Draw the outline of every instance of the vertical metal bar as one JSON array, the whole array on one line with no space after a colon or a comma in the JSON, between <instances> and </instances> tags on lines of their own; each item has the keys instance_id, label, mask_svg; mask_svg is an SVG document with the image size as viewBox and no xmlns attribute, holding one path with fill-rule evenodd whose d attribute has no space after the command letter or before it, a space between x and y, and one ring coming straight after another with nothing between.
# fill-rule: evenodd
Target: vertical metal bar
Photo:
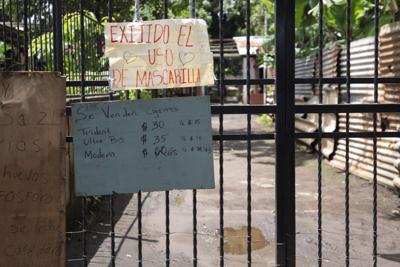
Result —
<instances>
[{"instance_id":1,"label":"vertical metal bar","mask_svg":"<svg viewBox=\"0 0 400 267\"><path fill-rule=\"evenodd\" d=\"M37 20L37 15L38 13L37 6L38 5L34 4L30 6L33 10L34 16L31 17L35 18L33 20L33 38L35 41L35 49L34 53L33 68L34 70L38 70L39 68L39 61L38 52L38 48L39 42L38 44L39 39L38 39ZM32 32L32 28L31 26L31 30ZM31 47L32 49L32 45L31 43ZM32 39L31 40L32 42Z\"/></svg>"},{"instance_id":2,"label":"vertical metal bar","mask_svg":"<svg viewBox=\"0 0 400 267\"><path fill-rule=\"evenodd\" d=\"M165 194L165 204L166 222L165 220L166 226L166 235L165 244L166 248L165 263L167 267L171 266L170 265L170 204L169 206L170 200L169 195L169 191L166 191Z\"/></svg>"},{"instance_id":3,"label":"vertical metal bar","mask_svg":"<svg viewBox=\"0 0 400 267\"><path fill-rule=\"evenodd\" d=\"M193 190L193 266L196 267L197 267L198 260L197 257L197 190Z\"/></svg>"},{"instance_id":4,"label":"vertical metal bar","mask_svg":"<svg viewBox=\"0 0 400 267\"><path fill-rule=\"evenodd\" d=\"M24 25L24 65L25 71L28 71L29 67L28 47L28 0L24 0L24 7L23 5L24 13L23 17Z\"/></svg>"},{"instance_id":5,"label":"vertical metal bar","mask_svg":"<svg viewBox=\"0 0 400 267\"><path fill-rule=\"evenodd\" d=\"M33 37L34 35L32 33L32 18L33 17L29 16L28 25L29 38L29 42L28 51L30 46L31 49L30 54L30 66L31 70L34 70L35 68L35 64L33 55L32 46ZM32 7L30 0L28 0L28 5L29 15L31 15L31 5Z\"/></svg>"},{"instance_id":6,"label":"vertical metal bar","mask_svg":"<svg viewBox=\"0 0 400 267\"><path fill-rule=\"evenodd\" d=\"M19 11L20 13L19 6L20 8L19 1L21 0L16 0L16 17L17 23L16 28L17 26L17 57L16 57L18 65L18 70L20 70L20 60L21 62L20 50L21 46L20 41L20 33L19 35L20 27L20 18Z\"/></svg>"},{"instance_id":7,"label":"vertical metal bar","mask_svg":"<svg viewBox=\"0 0 400 267\"><path fill-rule=\"evenodd\" d=\"M54 34L54 38L53 42L54 46L54 65L55 71L59 71L62 75L64 73L63 60L63 32L62 15L62 11L63 5L62 0L55 0L54 3Z\"/></svg>"},{"instance_id":8,"label":"vertical metal bar","mask_svg":"<svg viewBox=\"0 0 400 267\"><path fill-rule=\"evenodd\" d=\"M111 266L114 267L116 266L115 260L116 256L115 251L115 231L114 212L114 202L115 194L111 194L110 197L110 217L111 225L110 223L111 229ZM113 5L112 0L108 0L108 19L110 23L112 20ZM113 100L113 94L110 90L109 96L109 100Z\"/></svg>"},{"instance_id":9,"label":"vertical metal bar","mask_svg":"<svg viewBox=\"0 0 400 267\"><path fill-rule=\"evenodd\" d=\"M170 204L169 191L165 191L165 225L166 231L165 244L166 250L165 259L165 263L167 267L170 266ZM168 18L168 0L164 0L163 3L163 18L166 19ZM163 97L167 97L167 89L163 89Z\"/></svg>"},{"instance_id":10,"label":"vertical metal bar","mask_svg":"<svg viewBox=\"0 0 400 267\"><path fill-rule=\"evenodd\" d=\"M163 5L164 9L164 19L167 19L168 17L168 0L164 0L164 7Z\"/></svg>"},{"instance_id":11,"label":"vertical metal bar","mask_svg":"<svg viewBox=\"0 0 400 267\"><path fill-rule=\"evenodd\" d=\"M373 130L374 134L373 139L373 266L376 267L377 265L377 239L378 235L377 222L377 138L376 134L377 128L377 114L375 111L373 114ZM374 41L374 103L378 103L378 84L379 48L379 0L375 0L374 13L374 32L375 36Z\"/></svg>"},{"instance_id":12,"label":"vertical metal bar","mask_svg":"<svg viewBox=\"0 0 400 267\"><path fill-rule=\"evenodd\" d=\"M52 15L52 10L50 9L51 5L54 9L54 0L50 0L52 1L45 1L45 8L47 16L48 16L45 23L46 28L44 29L46 30L48 34L52 31L53 31L53 41L50 37L48 45L46 42L46 49L48 49L49 60L48 61L48 70L52 70L54 71L56 67L55 68L54 61L55 55L53 47L54 45L54 40L55 22L54 15ZM64 59L64 47L66 46L62 46L61 51L62 49L62 56ZM62 43L64 43L64 38L62 35ZM63 10L61 8L61 14ZM46 22L48 23L46 26Z\"/></svg>"},{"instance_id":13,"label":"vertical metal bar","mask_svg":"<svg viewBox=\"0 0 400 267\"><path fill-rule=\"evenodd\" d=\"M67 15L68 17L66 23L66 30L67 32L65 36L65 41L66 45L65 49L66 49L64 56L68 58L68 68L67 77L70 79L74 79L71 76L74 64L74 58L72 55L73 48L72 43L72 41L70 33L71 30L69 20L71 19L69 15ZM75 91L73 86L71 94L75 94ZM55 55L57 54L55 50Z\"/></svg>"},{"instance_id":14,"label":"vertical metal bar","mask_svg":"<svg viewBox=\"0 0 400 267\"><path fill-rule=\"evenodd\" d=\"M114 193L110 195L110 203L109 201L110 207L110 224L111 232L110 230L111 244L111 266L114 267L115 267L115 257L116 259L115 250L115 229L114 212Z\"/></svg>"},{"instance_id":15,"label":"vertical metal bar","mask_svg":"<svg viewBox=\"0 0 400 267\"><path fill-rule=\"evenodd\" d=\"M113 10L113 2L112 0L108 0L108 22L112 22Z\"/></svg>"},{"instance_id":16,"label":"vertical metal bar","mask_svg":"<svg viewBox=\"0 0 400 267\"><path fill-rule=\"evenodd\" d=\"M11 51L10 55L11 55L10 65L11 69L15 63L14 60L15 60L14 51L13 33L13 24L12 19L13 21L12 10L12 5L13 5L11 0L9 0L9 20L10 26L9 24L10 29L9 34L10 32ZM3 30L5 31L5 27Z\"/></svg>"},{"instance_id":17,"label":"vertical metal bar","mask_svg":"<svg viewBox=\"0 0 400 267\"><path fill-rule=\"evenodd\" d=\"M190 14L191 18L196 18L196 0L190 0Z\"/></svg>"},{"instance_id":18,"label":"vertical metal bar","mask_svg":"<svg viewBox=\"0 0 400 267\"><path fill-rule=\"evenodd\" d=\"M83 7L83 1L85 0L80 0L80 7L79 5L80 11L79 10L80 16L80 68L81 74L80 72L81 78L81 86L80 84L81 92L81 97L84 101L85 99L85 87L84 83L85 79L85 70L86 72L85 63L85 31L84 33L85 27L85 19Z\"/></svg>"},{"instance_id":19,"label":"vertical metal bar","mask_svg":"<svg viewBox=\"0 0 400 267\"><path fill-rule=\"evenodd\" d=\"M140 190L137 194L138 208L138 266L141 267L143 266L142 259L142 193Z\"/></svg>"},{"instance_id":20,"label":"vertical metal bar","mask_svg":"<svg viewBox=\"0 0 400 267\"><path fill-rule=\"evenodd\" d=\"M247 114L247 176L247 262L249 267L251 266L252 262L252 235L251 231L252 221L251 212L252 208L251 203L252 200L251 195L251 159L252 155L251 154L251 114ZM251 11L250 0L246 0L246 82L247 104L251 104L250 93L251 86L250 85L250 76L251 72L250 55L250 21Z\"/></svg>"},{"instance_id":21,"label":"vertical metal bar","mask_svg":"<svg viewBox=\"0 0 400 267\"><path fill-rule=\"evenodd\" d=\"M43 6L43 2L40 0L39 1L38 5L39 7L39 34L40 36L38 37L40 41L40 53L41 63L39 69L39 70L43 71L44 69L43 67L46 65L45 60L43 53L43 30L42 19L43 13L42 15ZM46 58L47 60L47 57Z\"/></svg>"},{"instance_id":22,"label":"vertical metal bar","mask_svg":"<svg viewBox=\"0 0 400 267\"><path fill-rule=\"evenodd\" d=\"M318 130L319 134L318 139L318 183L317 187L318 195L318 240L318 266L321 267L322 265L322 146L321 142L322 128L322 115L320 112L318 115ZM318 20L319 34L319 67L319 104L323 104L323 81L322 83L323 75L323 25L324 5L323 0L319 0L319 16Z\"/></svg>"},{"instance_id":23,"label":"vertical metal bar","mask_svg":"<svg viewBox=\"0 0 400 267\"><path fill-rule=\"evenodd\" d=\"M135 0L135 10L134 21L141 21L140 10L140 0Z\"/></svg>"},{"instance_id":24,"label":"vertical metal bar","mask_svg":"<svg viewBox=\"0 0 400 267\"><path fill-rule=\"evenodd\" d=\"M294 60L295 56L294 51L294 21L295 7L294 0L283 1L275 0L276 27L276 93L277 99L276 126L276 231L277 247L276 251L277 266L285 266L290 267L295 266L295 150L294 127Z\"/></svg>"},{"instance_id":25,"label":"vertical metal bar","mask_svg":"<svg viewBox=\"0 0 400 267\"><path fill-rule=\"evenodd\" d=\"M90 80L96 80L98 75L98 68L97 63L98 65L97 58L97 51L96 42L97 44L96 37L96 28L97 26L95 21L91 20L88 21L88 26L90 30L90 41L92 45L90 47L90 52L91 56L90 57L91 59L89 68L90 70ZM94 85L93 89L94 93L100 92L100 89ZM113 97L112 93L109 93L108 97L110 101L111 99L112 101ZM101 90L101 93L103 93L103 90Z\"/></svg>"},{"instance_id":26,"label":"vertical metal bar","mask_svg":"<svg viewBox=\"0 0 400 267\"><path fill-rule=\"evenodd\" d=\"M84 50L84 30L83 9L83 0L80 0L79 8L80 16L80 32L81 44L80 42L81 48L81 54L80 58L81 62L81 93L80 97L82 102L86 101L85 97L84 78L85 78L84 71L84 65L83 61L84 57L84 54L82 54ZM88 265L87 255L87 251L86 232L87 232L86 225L86 217L87 201L86 197L83 197L82 218L82 224L83 254L82 256L84 260L83 263L85 267ZM60 0L56 0L56 2L58 1L62 1ZM56 63L59 64L59 62Z\"/></svg>"},{"instance_id":27,"label":"vertical metal bar","mask_svg":"<svg viewBox=\"0 0 400 267\"><path fill-rule=\"evenodd\" d=\"M86 197L82 197L82 231L82 252L83 264L85 267L88 265L87 252L87 242L86 237L87 239L86 219L86 215L87 201Z\"/></svg>"},{"instance_id":28,"label":"vertical metal bar","mask_svg":"<svg viewBox=\"0 0 400 267\"><path fill-rule=\"evenodd\" d=\"M7 70L8 64L6 56L7 54L7 47L6 36L5 15L5 0L2 0L2 11L3 27L3 32L4 48L4 54L5 58L4 65L6 70Z\"/></svg>"},{"instance_id":29,"label":"vertical metal bar","mask_svg":"<svg viewBox=\"0 0 400 267\"><path fill-rule=\"evenodd\" d=\"M350 240L349 211L349 177L350 175L349 168L349 121L350 117L348 111L346 114L346 121L345 154L345 263L346 267L348 267L350 263ZM350 86L350 60L351 52L350 54L351 46L351 0L347 0L346 5L346 85L347 103L351 103Z\"/></svg>"},{"instance_id":30,"label":"vertical metal bar","mask_svg":"<svg viewBox=\"0 0 400 267\"><path fill-rule=\"evenodd\" d=\"M223 166L224 160L223 154L224 150L223 135L224 130L223 125L223 115L221 112L219 115L219 173L220 179L219 183L220 209L219 215L220 219L219 223L220 225L220 239L219 237L220 245L220 266L223 267L224 265L224 187L224 170ZM219 81L220 79L219 87L220 101L220 105L224 105L224 81L225 77L224 68L224 36L223 31L224 9L223 0L219 0L219 48L220 52L219 63Z\"/></svg>"},{"instance_id":31,"label":"vertical metal bar","mask_svg":"<svg viewBox=\"0 0 400 267\"><path fill-rule=\"evenodd\" d=\"M168 19L168 0L163 0L163 17L164 19ZM168 93L168 89L164 89L162 95L164 96L162 97L167 97Z\"/></svg>"},{"instance_id":32,"label":"vertical metal bar","mask_svg":"<svg viewBox=\"0 0 400 267\"><path fill-rule=\"evenodd\" d=\"M112 22L113 18L112 20L113 12L113 2L112 0L108 0L108 22ZM109 96L109 100L112 100L113 98L113 93L110 89ZM129 91L126 91L125 93L128 97L129 99Z\"/></svg>"},{"instance_id":33,"label":"vertical metal bar","mask_svg":"<svg viewBox=\"0 0 400 267\"><path fill-rule=\"evenodd\" d=\"M114 202L115 194L110 195L110 213L111 225L110 223L111 229L111 267L115 267L116 266L115 257L116 259L115 246L115 231L114 212ZM108 21L111 22L112 20L113 8L113 4L112 0L108 0ZM113 100L113 93L111 90L109 93L109 100Z\"/></svg>"},{"instance_id":34,"label":"vertical metal bar","mask_svg":"<svg viewBox=\"0 0 400 267\"><path fill-rule=\"evenodd\" d=\"M197 247L197 190L194 189L192 192L192 206L193 226L193 267L197 267L198 262L197 255L198 254ZM190 7L189 9L191 18L196 18L196 0L190 0ZM197 91L195 87L191 89L191 95L196 95Z\"/></svg>"},{"instance_id":35,"label":"vertical metal bar","mask_svg":"<svg viewBox=\"0 0 400 267\"><path fill-rule=\"evenodd\" d=\"M93 52L93 45L88 45L85 52L85 57L87 60L87 62L85 62L86 74L86 79L89 80L93 80L93 56L92 58ZM86 29L85 29L87 33L85 36L85 41L89 44L93 44L93 25L90 18L85 17ZM95 93L96 90L94 86L89 86L87 89L87 94L91 94Z\"/></svg>"},{"instance_id":36,"label":"vertical metal bar","mask_svg":"<svg viewBox=\"0 0 400 267\"><path fill-rule=\"evenodd\" d=\"M78 37L79 35L75 33L78 32L80 28L78 25L79 25L79 11L74 13L77 13L73 15L73 20L74 22L73 27L74 35L76 39L77 40L73 40L74 48L74 52L80 54L80 50L79 49L80 45L79 40L80 37ZM75 63L72 65L76 68L73 72L74 80L79 80L80 78L80 72L79 72L81 68L81 57L79 56L77 57L73 56L74 60L75 58ZM76 93L79 94L80 92L81 86L80 86L75 90L77 90Z\"/></svg>"}]
</instances>

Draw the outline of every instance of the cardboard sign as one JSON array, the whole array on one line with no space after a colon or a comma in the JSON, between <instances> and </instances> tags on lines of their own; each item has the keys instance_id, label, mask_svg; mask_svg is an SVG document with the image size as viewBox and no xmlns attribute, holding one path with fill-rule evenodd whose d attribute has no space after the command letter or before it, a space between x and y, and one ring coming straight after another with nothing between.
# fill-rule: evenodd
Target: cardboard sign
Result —
<instances>
[{"instance_id":1,"label":"cardboard sign","mask_svg":"<svg viewBox=\"0 0 400 267\"><path fill-rule=\"evenodd\" d=\"M214 85L213 56L210 49L207 26L204 20L196 19L168 19L151 21L124 23L108 23L105 28L106 49L105 54L110 60L110 84L113 90L138 89L157 89Z\"/></svg>"},{"instance_id":2,"label":"cardboard sign","mask_svg":"<svg viewBox=\"0 0 400 267\"><path fill-rule=\"evenodd\" d=\"M0 267L6 267L10 266L23 267L27 266L42 267L65 266L65 161L66 157L65 142L66 127L65 120L65 78L61 77L54 73L34 72L16 72L0 73L0 200L0 211L1 215L0 226Z\"/></svg>"},{"instance_id":3,"label":"cardboard sign","mask_svg":"<svg viewBox=\"0 0 400 267\"><path fill-rule=\"evenodd\" d=\"M105 195L115 193L131 193L141 191L161 191L175 189L195 189L214 188L214 180L210 105L208 97L183 97L148 100L100 102L74 104L72 109L74 148L74 157L76 194L81 195Z\"/></svg>"}]
</instances>

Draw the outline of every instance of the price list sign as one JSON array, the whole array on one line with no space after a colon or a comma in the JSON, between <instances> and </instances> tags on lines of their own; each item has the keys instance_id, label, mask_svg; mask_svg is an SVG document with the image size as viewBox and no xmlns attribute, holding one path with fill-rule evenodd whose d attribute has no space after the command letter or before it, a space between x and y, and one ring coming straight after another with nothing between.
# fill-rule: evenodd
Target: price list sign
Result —
<instances>
[{"instance_id":1,"label":"price list sign","mask_svg":"<svg viewBox=\"0 0 400 267\"><path fill-rule=\"evenodd\" d=\"M117 193L131 193L141 191L160 191L176 189L207 189L214 188L214 179L212 145L211 118L209 97L181 97L148 100L96 102L75 104L72 108L74 147L75 182L77 194L87 196Z\"/></svg>"}]
</instances>

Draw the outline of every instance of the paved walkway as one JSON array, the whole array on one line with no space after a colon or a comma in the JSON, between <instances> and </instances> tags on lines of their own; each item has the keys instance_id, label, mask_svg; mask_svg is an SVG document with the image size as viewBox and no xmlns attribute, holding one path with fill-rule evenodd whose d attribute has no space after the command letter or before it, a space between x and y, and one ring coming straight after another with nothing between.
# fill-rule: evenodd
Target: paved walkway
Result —
<instances>
[{"instance_id":1,"label":"paved walkway","mask_svg":"<svg viewBox=\"0 0 400 267\"><path fill-rule=\"evenodd\" d=\"M274 224L275 218L275 149L273 141L252 141L252 186L253 266L275 266L275 228ZM247 173L246 142L224 142L224 184L225 266L247 266L246 243L247 209L246 181ZM317 162L316 157L299 147L296 153L296 174L297 256L298 266L317 266ZM345 245L344 222L344 175L323 162L323 199L322 203L323 237L323 266L343 266ZM350 208L351 250L351 266L372 266L372 185L366 181L355 177L351 177ZM198 266L219 266L219 162L218 143L215 143L214 157L216 189L198 191ZM192 265L192 191L172 191L170 195L170 239L171 266L184 267ZM143 266L165 266L165 192L143 194ZM117 220L116 235L117 266L137 266L138 243L137 238L137 195L121 195L115 199ZM379 211L378 218L379 228L378 251L381 255L378 260L378 266L400 266L400 220L391 217L390 211L399 201L392 191L379 186ZM87 240L91 266L109 266L111 242L108 237L100 233L89 233ZM107 201L95 212L101 215L90 227L94 232L109 232L109 206ZM225 115L224 130L231 132L244 132L246 128L246 115ZM69 242L69 257L78 257L81 250L81 242L77 237ZM255 123L253 118L253 130L258 133L265 132L267 129ZM213 117L213 129L218 130L218 117ZM72 263L68 266L81 266Z\"/></svg>"}]
</instances>

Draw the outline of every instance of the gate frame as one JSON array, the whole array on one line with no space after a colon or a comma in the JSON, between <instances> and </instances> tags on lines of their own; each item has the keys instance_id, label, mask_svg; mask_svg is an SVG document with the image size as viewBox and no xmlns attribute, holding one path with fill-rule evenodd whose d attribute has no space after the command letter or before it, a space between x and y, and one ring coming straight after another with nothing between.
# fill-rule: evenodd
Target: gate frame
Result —
<instances>
[{"instance_id":1,"label":"gate frame","mask_svg":"<svg viewBox=\"0 0 400 267\"><path fill-rule=\"evenodd\" d=\"M373 78L351 78L350 73L350 31L349 0L347 11L347 31L346 35L347 61L348 68L346 77L333 78L324 78L321 70L319 78L295 78L295 0L275 0L276 44L276 79L250 79L249 73L245 79L226 79L223 70L219 74L217 85L220 90L220 105L211 107L212 114L220 116L219 134L213 136L213 141L219 141L220 165L223 165L223 141L246 141L250 144L252 140L276 140L275 188L276 214L276 265L292 267L296 266L296 236L295 179L295 139L300 138L318 138L318 143L323 138L345 138L348 146L348 138L372 138L374 142L374 177L373 181L374 193L374 266L376 266L377 248L376 166L376 137L398 137L400 133L392 132L376 132L376 114L382 112L398 112L399 104L379 104L377 100L377 89L379 83L391 83L400 84L400 77L382 78L378 77L378 38L379 12L378 8L379 0L375 0L375 69ZM323 84L344 84L350 96L350 84L358 83L363 84L374 84L375 90L374 103L370 104L340 104L322 104L321 98L319 104L295 105L295 84L307 84L309 83L318 84L321 91ZM326 113L356 113L374 113L374 131L364 132L339 132L325 133L321 131L321 125L318 132L310 133L295 133L294 118L297 113L317 113L321 124L321 114ZM275 84L276 96L276 105L224 105L223 92L226 85L253 85L268 85ZM223 114L244 114L249 115L272 113L276 115L275 134L253 134L248 130L247 134L241 134L229 135L224 133L223 124ZM54 49L55 53L54 64L56 71L63 72L62 14L62 0L53 0L55 5L54 14ZM224 265L224 243L223 166L220 166L220 247L220 266ZM83 72L80 80L67 82L67 86L81 86L81 100L85 102L85 87L89 85L107 86L109 81L86 81ZM196 191L193 191L193 237L194 253L193 264L197 267L197 228ZM220 70L224 66L223 21L223 0L219 0L220 8L219 14L220 46ZM169 250L169 192L166 192L166 266L170 265ZM250 15L250 0L246 0L246 16L247 58L249 55L250 23L248 19ZM322 246L321 225L319 225L318 262L320 266L322 261L321 252ZM320 66L322 66L322 14L319 21L320 38L319 42L320 54ZM139 206L139 244L141 247L141 192L138 196ZM83 224L82 235L85 240L85 212L86 202L83 198L82 220ZM251 266L251 230L248 238L250 258L247 265ZM112 19L112 0L108 0L109 18ZM164 18L167 18L168 0L164 0ZM113 219L113 195L110 195L110 212ZM195 14L195 0L191 0L191 16ZM82 258L85 265L87 264L87 252L84 247ZM114 240L114 222L112 222L110 235ZM349 252L346 250L346 266L349 266ZM349 223L349 214L345 213L347 227ZM349 170L346 166L346 181L348 182ZM115 255L111 254L113 267L115 264ZM80 12L83 13L82 0L80 0ZM346 245L351 245L347 235ZM248 210L251 217L251 206ZM112 93L108 98L112 100ZM82 41L85 34L82 32ZM252 160L250 155L247 160Z\"/></svg>"}]
</instances>

